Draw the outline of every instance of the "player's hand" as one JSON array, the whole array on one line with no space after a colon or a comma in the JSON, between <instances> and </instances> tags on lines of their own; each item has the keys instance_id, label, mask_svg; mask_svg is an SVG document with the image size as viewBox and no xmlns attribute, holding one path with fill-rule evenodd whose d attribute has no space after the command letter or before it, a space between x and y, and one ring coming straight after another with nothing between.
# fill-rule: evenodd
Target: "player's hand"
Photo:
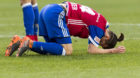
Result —
<instances>
[{"instance_id":1,"label":"player's hand","mask_svg":"<svg viewBox=\"0 0 140 78\"><path fill-rule=\"evenodd\" d=\"M120 46L116 48L116 52L119 53L125 53L126 50L124 46Z\"/></svg>"}]
</instances>

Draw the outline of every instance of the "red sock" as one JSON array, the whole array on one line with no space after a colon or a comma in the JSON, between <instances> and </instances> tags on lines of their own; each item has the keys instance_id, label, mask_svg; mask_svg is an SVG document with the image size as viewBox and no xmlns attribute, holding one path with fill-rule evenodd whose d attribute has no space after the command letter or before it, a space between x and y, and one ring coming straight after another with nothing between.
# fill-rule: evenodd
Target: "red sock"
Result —
<instances>
[{"instance_id":1,"label":"red sock","mask_svg":"<svg viewBox=\"0 0 140 78\"><path fill-rule=\"evenodd\" d=\"M37 35L25 35L28 37L32 40L34 41L38 41Z\"/></svg>"},{"instance_id":2,"label":"red sock","mask_svg":"<svg viewBox=\"0 0 140 78\"><path fill-rule=\"evenodd\" d=\"M34 35L34 41L38 41L38 39L37 35Z\"/></svg>"}]
</instances>

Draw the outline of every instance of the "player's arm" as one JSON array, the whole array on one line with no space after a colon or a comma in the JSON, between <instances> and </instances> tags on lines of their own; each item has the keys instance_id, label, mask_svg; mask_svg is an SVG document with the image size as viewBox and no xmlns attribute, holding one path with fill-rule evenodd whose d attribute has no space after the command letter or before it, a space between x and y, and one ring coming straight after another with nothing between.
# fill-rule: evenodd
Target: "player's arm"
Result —
<instances>
[{"instance_id":1,"label":"player's arm","mask_svg":"<svg viewBox=\"0 0 140 78\"><path fill-rule=\"evenodd\" d=\"M116 48L108 49L104 49L96 47L94 44L89 44L88 48L88 52L92 54L100 54L113 53L124 53L125 51L125 47L124 46L120 46Z\"/></svg>"},{"instance_id":2,"label":"player's arm","mask_svg":"<svg viewBox=\"0 0 140 78\"><path fill-rule=\"evenodd\" d=\"M88 52L92 54L98 54L111 53L124 53L125 51L125 47L124 46L120 46L116 48L108 49L106 49L98 48L100 40L104 35L105 32L103 30L96 26L90 26L88 27L89 31L89 41Z\"/></svg>"}]
</instances>

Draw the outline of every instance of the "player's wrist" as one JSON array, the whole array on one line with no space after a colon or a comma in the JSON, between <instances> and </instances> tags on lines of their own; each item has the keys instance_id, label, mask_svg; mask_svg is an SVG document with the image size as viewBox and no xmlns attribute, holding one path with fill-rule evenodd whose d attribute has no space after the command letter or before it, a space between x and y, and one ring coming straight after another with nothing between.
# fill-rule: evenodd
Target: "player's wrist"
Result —
<instances>
[{"instance_id":1,"label":"player's wrist","mask_svg":"<svg viewBox=\"0 0 140 78\"><path fill-rule=\"evenodd\" d=\"M116 53L117 51L116 47L115 49L114 47L112 50L111 48L111 53Z\"/></svg>"}]
</instances>

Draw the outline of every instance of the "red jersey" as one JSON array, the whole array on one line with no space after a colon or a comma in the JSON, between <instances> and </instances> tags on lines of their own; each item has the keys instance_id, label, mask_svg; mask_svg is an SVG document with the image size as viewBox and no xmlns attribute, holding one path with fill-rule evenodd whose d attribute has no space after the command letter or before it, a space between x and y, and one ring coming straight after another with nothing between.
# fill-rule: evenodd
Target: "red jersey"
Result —
<instances>
[{"instance_id":1,"label":"red jersey","mask_svg":"<svg viewBox=\"0 0 140 78\"><path fill-rule=\"evenodd\" d=\"M91 31L89 30L89 26L94 26L100 29L102 29L100 30L104 32L105 32L107 24L107 22L105 18L100 14L98 13L94 10L86 6L70 2L66 2L67 10L66 19L67 25L69 29L70 35L74 36L78 36L82 38L86 38L90 37L88 36L92 34L89 33L93 31ZM98 37L95 39L99 39L101 38L97 36L99 35L95 36L94 36L93 40L96 38L94 37ZM99 31L98 32L94 32L94 33L98 34L96 33L101 32ZM99 43L98 41L97 43Z\"/></svg>"}]
</instances>

